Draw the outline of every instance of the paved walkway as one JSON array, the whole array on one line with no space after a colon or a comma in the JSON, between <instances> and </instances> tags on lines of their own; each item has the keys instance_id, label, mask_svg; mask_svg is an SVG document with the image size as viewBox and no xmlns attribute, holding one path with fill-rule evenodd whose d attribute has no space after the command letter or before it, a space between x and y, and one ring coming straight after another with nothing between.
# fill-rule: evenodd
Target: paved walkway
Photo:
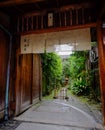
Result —
<instances>
[{"instance_id":1,"label":"paved walkway","mask_svg":"<svg viewBox=\"0 0 105 130\"><path fill-rule=\"evenodd\" d=\"M15 120L22 121L22 123L14 130L104 130L103 126L102 125L102 117L101 112L90 109L90 107L86 104L82 103L77 99L73 97L69 97L69 99L68 100L64 100L64 98L66 95L67 97L66 92L62 93L64 91L62 90L60 95L58 99L51 100L47 101L45 100L36 105L32 107L27 111L18 117L15 118ZM63 90L66 91L66 90L67 89ZM93 112L94 111L96 112Z\"/></svg>"},{"instance_id":2,"label":"paved walkway","mask_svg":"<svg viewBox=\"0 0 105 130\"><path fill-rule=\"evenodd\" d=\"M68 100L64 100L60 94L58 99L50 100L44 100L41 102L37 104L32 106L29 110L25 112L21 115L13 119L16 121L10 125L14 126L10 128L10 126L8 126L1 129L0 130L100 130L104 130L104 127L102 125L102 116L100 112L96 110L92 109L86 104L82 103L77 99L74 97L69 97L69 99ZM17 124L15 125L12 124Z\"/></svg>"}]
</instances>

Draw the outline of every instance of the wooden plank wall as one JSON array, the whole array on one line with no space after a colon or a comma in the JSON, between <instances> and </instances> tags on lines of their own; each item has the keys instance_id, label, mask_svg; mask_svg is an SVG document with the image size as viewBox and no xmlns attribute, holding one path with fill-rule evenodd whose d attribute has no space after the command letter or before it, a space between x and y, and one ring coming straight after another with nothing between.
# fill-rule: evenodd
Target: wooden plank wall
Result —
<instances>
[{"instance_id":1,"label":"wooden plank wall","mask_svg":"<svg viewBox=\"0 0 105 130\"><path fill-rule=\"evenodd\" d=\"M41 69L40 63L41 65L40 59L40 55L36 54L19 54L17 58L17 71L15 90L16 88L15 94L16 92L16 109L15 114L17 115L19 114L26 109L31 105L34 103L38 102L40 99L41 84L40 83L41 79L40 75Z\"/></svg>"},{"instance_id":2,"label":"wooden plank wall","mask_svg":"<svg viewBox=\"0 0 105 130\"><path fill-rule=\"evenodd\" d=\"M41 65L40 56L37 54L33 54L33 82L32 91L33 93L32 94L33 102L37 102L35 101L41 96L40 93L41 89L40 91L41 84L40 86L41 79L40 70L41 72L40 68L41 69L40 63ZM37 62L36 63L36 61L37 61Z\"/></svg>"},{"instance_id":3,"label":"wooden plank wall","mask_svg":"<svg viewBox=\"0 0 105 130\"><path fill-rule=\"evenodd\" d=\"M0 28L0 40L1 38L0 43L0 118L4 116L4 108L5 92L6 83L7 73L7 69L8 59L9 51L8 53L9 48L10 40L9 36L2 30ZM13 46L15 45L13 43L12 50L13 48L11 60L10 75L10 79L9 94L9 115L12 115L13 113L12 108L13 108L12 104L14 100L14 83L15 79L14 81L15 75L14 71L15 69L15 65L14 61L16 60L14 60L15 54L15 50ZM0 12L0 25L6 29L8 30L12 30L10 28L10 17L6 15L5 14Z\"/></svg>"},{"instance_id":4,"label":"wooden plank wall","mask_svg":"<svg viewBox=\"0 0 105 130\"><path fill-rule=\"evenodd\" d=\"M0 41L0 117L1 119L4 115L5 101L5 94L6 84L7 70L8 56L9 52L8 48L9 50L9 38L4 32L0 30L0 39L3 39L1 40Z\"/></svg>"},{"instance_id":5,"label":"wooden plank wall","mask_svg":"<svg viewBox=\"0 0 105 130\"><path fill-rule=\"evenodd\" d=\"M32 77L32 69L31 71L32 63L32 55L26 54L25 55L21 55L21 57L20 61L21 59L20 64L20 92L21 100L20 104L21 102L20 107L21 111L22 111L26 108L31 104L31 86L32 88L31 84L32 80L31 81Z\"/></svg>"},{"instance_id":6,"label":"wooden plank wall","mask_svg":"<svg viewBox=\"0 0 105 130\"><path fill-rule=\"evenodd\" d=\"M51 13L53 13L52 24L53 22L52 26L49 26L48 24L48 11L43 11L43 12L27 14L23 15L18 17L16 23L17 23L15 27L14 26L14 31L18 33L28 33L26 32L32 33L33 31L44 30L45 32L45 29L57 28L72 27L74 26L88 24L96 22L96 16L94 8L93 8L89 6L83 5L85 6L81 5L82 6L77 5L79 6L72 6L59 9L52 9L52 11L49 11Z\"/></svg>"}]
</instances>

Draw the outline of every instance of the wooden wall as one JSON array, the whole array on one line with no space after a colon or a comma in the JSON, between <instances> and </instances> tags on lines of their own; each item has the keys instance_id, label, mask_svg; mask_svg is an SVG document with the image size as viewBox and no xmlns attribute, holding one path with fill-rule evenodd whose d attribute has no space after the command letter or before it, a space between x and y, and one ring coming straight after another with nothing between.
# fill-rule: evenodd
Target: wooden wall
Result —
<instances>
[{"instance_id":1,"label":"wooden wall","mask_svg":"<svg viewBox=\"0 0 105 130\"><path fill-rule=\"evenodd\" d=\"M31 104L31 90L32 84L31 86L32 78L32 68L31 70L32 64L32 55L24 54L26 55L21 55L20 64L20 84L19 82L20 86L20 98L21 96L20 107L21 111L25 109L25 108Z\"/></svg>"},{"instance_id":2,"label":"wooden wall","mask_svg":"<svg viewBox=\"0 0 105 130\"><path fill-rule=\"evenodd\" d=\"M34 103L38 102L40 100L41 92L41 68L40 55L36 54L19 54L18 52L16 59L17 59L16 70L16 77L15 92L16 98L15 96L16 103L15 108L16 106L15 115L21 114L20 113L22 112L28 108L28 107Z\"/></svg>"},{"instance_id":3,"label":"wooden wall","mask_svg":"<svg viewBox=\"0 0 105 130\"><path fill-rule=\"evenodd\" d=\"M40 98L41 98L41 86L42 88L41 83L42 78L41 71L42 71L41 68L41 57L37 54L33 54L33 80L32 91L32 95L33 103L36 102L37 99Z\"/></svg>"},{"instance_id":4,"label":"wooden wall","mask_svg":"<svg viewBox=\"0 0 105 130\"><path fill-rule=\"evenodd\" d=\"M44 11L37 13L39 12L27 14L20 16L19 15L16 19L16 23L14 27L14 32L19 33L23 33L21 34L28 33L32 33L39 30L44 30L44 32L48 29L55 28L59 28L59 27L64 29L68 27L71 28L75 27L79 25L82 25L94 23L96 22L96 17L97 15L95 10L94 7L90 6L86 4L87 5L83 4L85 5L72 6L68 6L63 8L64 7L57 9L51 9L51 11L44 10ZM52 19L51 17L48 16L49 13L52 13ZM49 21L51 21L51 18L52 20L51 25L49 25Z\"/></svg>"},{"instance_id":5,"label":"wooden wall","mask_svg":"<svg viewBox=\"0 0 105 130\"><path fill-rule=\"evenodd\" d=\"M9 49L8 51L9 45L9 38L1 29L0 32L0 39L3 39L1 40L0 41L0 117L1 119L4 115L5 101L5 93L6 85L7 71L7 67L8 59Z\"/></svg>"}]
</instances>

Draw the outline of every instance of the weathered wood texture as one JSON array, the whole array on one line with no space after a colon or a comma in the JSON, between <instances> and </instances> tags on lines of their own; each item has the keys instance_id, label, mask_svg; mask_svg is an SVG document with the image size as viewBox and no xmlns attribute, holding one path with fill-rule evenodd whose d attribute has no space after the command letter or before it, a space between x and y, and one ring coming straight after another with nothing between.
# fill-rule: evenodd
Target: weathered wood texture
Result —
<instances>
[{"instance_id":1,"label":"weathered wood texture","mask_svg":"<svg viewBox=\"0 0 105 130\"><path fill-rule=\"evenodd\" d=\"M38 55L34 54L33 57L33 84L32 91L33 93L32 94L33 100L36 100L34 99L39 98L40 94L40 57Z\"/></svg>"},{"instance_id":2,"label":"weathered wood texture","mask_svg":"<svg viewBox=\"0 0 105 130\"><path fill-rule=\"evenodd\" d=\"M105 36L105 28L102 29L102 25L101 22L98 22L97 33L98 39L98 43L99 57L99 63L100 77L100 82L101 90L102 104L103 118L104 124L105 126L105 44L103 43L103 39Z\"/></svg>"},{"instance_id":3,"label":"weathered wood texture","mask_svg":"<svg viewBox=\"0 0 105 130\"><path fill-rule=\"evenodd\" d=\"M16 111L15 113L16 115L20 113L30 106L32 104L38 101L39 101L40 97L41 89L40 90L41 86L40 81L41 81L40 76L41 69L40 62L40 55L34 54L35 55L31 54L21 54L17 55L17 66L16 87L16 92L15 90L16 96Z\"/></svg>"},{"instance_id":4,"label":"weathered wood texture","mask_svg":"<svg viewBox=\"0 0 105 130\"><path fill-rule=\"evenodd\" d=\"M91 25L92 23L96 23L96 16L94 8L90 7L84 7L80 6L82 7L74 7L76 8L71 7L62 9L63 8L59 9L56 9L52 11L52 18L49 18L48 16L48 12L45 12L47 11L38 14L36 13L28 14L17 17L16 26L14 27L14 31L18 33L25 33L30 32L28 33L34 32L39 30L43 30L47 29L51 30L52 28L54 29L58 28L62 28L66 27L65 30L68 27L72 29L74 27L87 24L89 25L89 24ZM52 26L49 26L48 22L51 21L52 19Z\"/></svg>"},{"instance_id":5,"label":"weathered wood texture","mask_svg":"<svg viewBox=\"0 0 105 130\"><path fill-rule=\"evenodd\" d=\"M20 89L21 103L20 101L21 105L20 103L20 109L23 110L28 106L31 104L31 86L32 88L31 83L32 73L31 69L32 65L32 55L31 55L25 54L27 55L21 55L20 64Z\"/></svg>"},{"instance_id":6,"label":"weathered wood texture","mask_svg":"<svg viewBox=\"0 0 105 130\"><path fill-rule=\"evenodd\" d=\"M5 103L5 92L6 84L7 70L8 55L9 51L8 49L9 47L9 42L8 44L9 39L6 34L2 31L0 29L0 39L3 39L1 40L0 41L0 115L4 116L3 115L2 113L4 113Z\"/></svg>"}]
</instances>

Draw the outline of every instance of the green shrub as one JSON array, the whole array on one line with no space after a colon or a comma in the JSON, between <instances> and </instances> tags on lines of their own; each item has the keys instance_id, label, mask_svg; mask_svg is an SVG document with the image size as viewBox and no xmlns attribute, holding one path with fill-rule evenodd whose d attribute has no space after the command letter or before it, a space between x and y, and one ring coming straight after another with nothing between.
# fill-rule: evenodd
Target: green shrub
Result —
<instances>
[{"instance_id":1,"label":"green shrub","mask_svg":"<svg viewBox=\"0 0 105 130\"><path fill-rule=\"evenodd\" d=\"M89 93L90 88L89 87L86 82L86 81L81 78L76 80L75 80L72 86L71 87L72 92L77 95L88 95Z\"/></svg>"}]
</instances>

